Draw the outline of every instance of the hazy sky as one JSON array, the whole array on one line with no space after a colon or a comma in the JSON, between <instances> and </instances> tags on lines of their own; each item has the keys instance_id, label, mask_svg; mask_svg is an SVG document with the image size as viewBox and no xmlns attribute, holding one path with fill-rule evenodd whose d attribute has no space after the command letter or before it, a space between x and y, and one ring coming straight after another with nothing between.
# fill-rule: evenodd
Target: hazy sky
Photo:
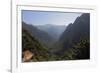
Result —
<instances>
[{"instance_id":1,"label":"hazy sky","mask_svg":"<svg viewBox=\"0 0 100 73\"><path fill-rule=\"evenodd\" d=\"M70 13L72 12L69 13L65 12L67 13L61 12L52 12L48 11L50 12L42 11L38 11L26 10L22 10L22 21L23 21L29 24L38 25L50 24L61 25L68 25L69 23L73 23L77 17L81 15L83 13Z\"/></svg>"}]
</instances>

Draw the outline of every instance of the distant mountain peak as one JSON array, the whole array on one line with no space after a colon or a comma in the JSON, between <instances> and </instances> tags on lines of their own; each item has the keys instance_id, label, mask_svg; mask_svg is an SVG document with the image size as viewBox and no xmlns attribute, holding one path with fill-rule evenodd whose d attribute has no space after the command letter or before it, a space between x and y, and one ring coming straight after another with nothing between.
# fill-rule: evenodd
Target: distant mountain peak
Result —
<instances>
[{"instance_id":1,"label":"distant mountain peak","mask_svg":"<svg viewBox=\"0 0 100 73\"><path fill-rule=\"evenodd\" d=\"M50 26L54 26L56 24L46 24L44 25Z\"/></svg>"}]
</instances>

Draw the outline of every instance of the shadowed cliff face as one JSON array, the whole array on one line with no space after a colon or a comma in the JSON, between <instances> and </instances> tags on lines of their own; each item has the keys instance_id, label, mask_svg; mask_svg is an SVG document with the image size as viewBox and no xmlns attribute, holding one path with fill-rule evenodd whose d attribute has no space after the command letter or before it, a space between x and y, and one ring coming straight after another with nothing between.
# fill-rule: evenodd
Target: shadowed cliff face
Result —
<instances>
[{"instance_id":1,"label":"shadowed cliff face","mask_svg":"<svg viewBox=\"0 0 100 73\"><path fill-rule=\"evenodd\" d=\"M62 34L60 38L56 44L55 45L56 47L54 48L58 47L57 48L55 51L57 51L58 55L59 54L65 53L63 52L67 50L72 47L73 47L73 45L80 42L80 40L86 40L90 41L90 14L89 13L86 13L82 14L79 18L78 16L73 24L71 23L67 26L65 30ZM58 49L58 52L57 50Z\"/></svg>"}]
</instances>

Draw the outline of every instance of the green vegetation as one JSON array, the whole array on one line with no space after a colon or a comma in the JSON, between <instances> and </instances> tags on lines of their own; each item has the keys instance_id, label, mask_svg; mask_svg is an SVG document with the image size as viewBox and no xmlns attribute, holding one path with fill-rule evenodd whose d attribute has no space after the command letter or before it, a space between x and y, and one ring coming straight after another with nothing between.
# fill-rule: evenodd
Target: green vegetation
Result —
<instances>
[{"instance_id":1,"label":"green vegetation","mask_svg":"<svg viewBox=\"0 0 100 73\"><path fill-rule=\"evenodd\" d=\"M65 52L63 56L62 55L62 59L70 60L83 59L90 59L90 51L89 47L90 49L90 44L88 40L80 40L80 42L72 46L74 47L70 48L66 51Z\"/></svg>"},{"instance_id":2,"label":"green vegetation","mask_svg":"<svg viewBox=\"0 0 100 73\"><path fill-rule=\"evenodd\" d=\"M23 53L26 49L27 50L31 51L34 55L32 59L34 61L43 61L48 60L49 55L48 52L49 54L48 50L39 43L27 30L23 28L22 33L22 51Z\"/></svg>"},{"instance_id":3,"label":"green vegetation","mask_svg":"<svg viewBox=\"0 0 100 73\"><path fill-rule=\"evenodd\" d=\"M27 62L28 60L28 62L33 61L31 62L47 61L51 61L68 60L77 60L86 59L90 59L90 39L89 41L90 37L90 27L89 29L90 21L89 14L87 13L88 14L84 14L77 18L73 24L69 24L66 28L65 30L60 37L59 40L55 41L57 42L55 44L53 39L54 38L52 38L45 32L39 30L35 27L34 27L31 25L27 25L27 24L22 22L22 24L25 24L22 27L22 60L23 62ZM44 42L45 44L45 45L43 44ZM24 60L27 59L27 61ZM52 43L52 47L51 45Z\"/></svg>"},{"instance_id":4,"label":"green vegetation","mask_svg":"<svg viewBox=\"0 0 100 73\"><path fill-rule=\"evenodd\" d=\"M80 40L80 42L75 44L73 44L72 48L67 49L63 54L59 56L59 55L52 53L50 53L48 48L43 47L39 42L39 41L36 40L31 34L32 33L30 33L25 29L21 30L23 31L22 40L23 38L22 45L23 43L22 48L23 48L22 51L29 50L35 55L32 57L32 61L34 62L43 61L49 61L64 60L70 60L85 59L89 59L90 57L90 52L89 47L90 49L89 45L89 43L90 45L89 40Z\"/></svg>"}]
</instances>

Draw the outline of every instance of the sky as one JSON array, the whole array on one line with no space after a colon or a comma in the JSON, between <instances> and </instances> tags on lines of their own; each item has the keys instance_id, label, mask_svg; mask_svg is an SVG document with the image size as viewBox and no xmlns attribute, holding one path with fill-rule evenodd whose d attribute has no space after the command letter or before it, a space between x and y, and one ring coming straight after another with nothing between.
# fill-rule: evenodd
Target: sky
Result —
<instances>
[{"instance_id":1,"label":"sky","mask_svg":"<svg viewBox=\"0 0 100 73\"><path fill-rule=\"evenodd\" d=\"M75 13L69 12L71 13L65 12L61 12L47 11L49 12L45 11L41 11L27 10L22 10L22 21L23 21L28 24L37 25L43 25L47 24L60 25L66 25L66 26L71 23L73 23L78 16L82 15L82 13Z\"/></svg>"}]
</instances>

